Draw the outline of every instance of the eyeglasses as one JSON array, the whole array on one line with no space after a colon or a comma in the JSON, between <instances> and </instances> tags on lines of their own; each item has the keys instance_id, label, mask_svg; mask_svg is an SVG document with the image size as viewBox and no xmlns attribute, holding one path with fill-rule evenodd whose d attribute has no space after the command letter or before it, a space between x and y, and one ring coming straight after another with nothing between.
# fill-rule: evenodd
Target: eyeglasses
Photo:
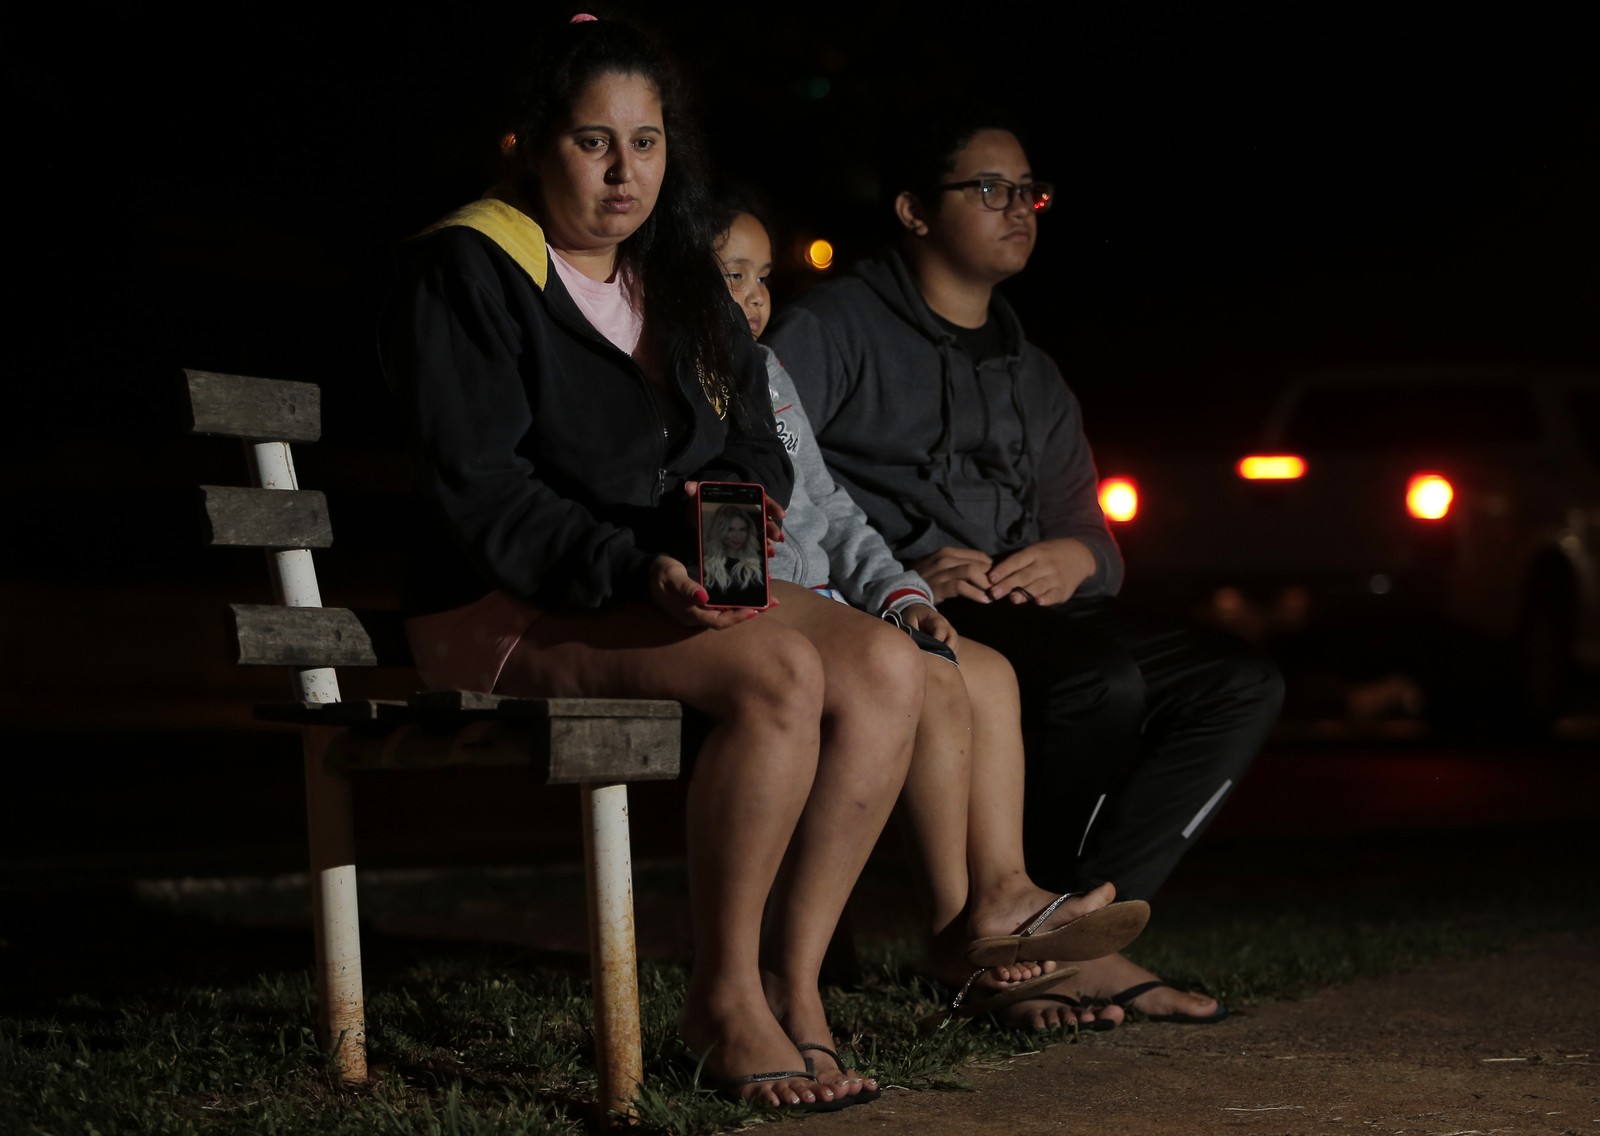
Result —
<instances>
[{"instance_id":1,"label":"eyeglasses","mask_svg":"<svg viewBox=\"0 0 1600 1136\"><path fill-rule=\"evenodd\" d=\"M1018 184L1005 179L993 178L981 178L971 180L944 184L938 187L942 190L973 190L976 198L985 208L996 211L1008 210L1018 195L1036 214L1048 211L1054 199L1054 183L1040 181Z\"/></svg>"}]
</instances>

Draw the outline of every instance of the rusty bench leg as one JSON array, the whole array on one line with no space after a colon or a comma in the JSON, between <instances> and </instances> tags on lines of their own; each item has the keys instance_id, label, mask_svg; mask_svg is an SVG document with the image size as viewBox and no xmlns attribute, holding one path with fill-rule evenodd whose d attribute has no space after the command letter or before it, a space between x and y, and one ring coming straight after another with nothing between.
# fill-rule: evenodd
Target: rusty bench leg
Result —
<instances>
[{"instance_id":1,"label":"rusty bench leg","mask_svg":"<svg viewBox=\"0 0 1600 1136\"><path fill-rule=\"evenodd\" d=\"M321 1043L331 1054L340 1080L346 1083L364 1082L368 1076L350 786L347 779L327 773L322 758L335 730L313 727L304 731L305 772L310 855L310 876Z\"/></svg>"},{"instance_id":2,"label":"rusty bench leg","mask_svg":"<svg viewBox=\"0 0 1600 1136\"><path fill-rule=\"evenodd\" d=\"M642 1082L642 1047L627 797L627 785L582 783L579 787L581 797L598 1078L599 1102L603 1110L634 1116L633 1100Z\"/></svg>"}]
</instances>

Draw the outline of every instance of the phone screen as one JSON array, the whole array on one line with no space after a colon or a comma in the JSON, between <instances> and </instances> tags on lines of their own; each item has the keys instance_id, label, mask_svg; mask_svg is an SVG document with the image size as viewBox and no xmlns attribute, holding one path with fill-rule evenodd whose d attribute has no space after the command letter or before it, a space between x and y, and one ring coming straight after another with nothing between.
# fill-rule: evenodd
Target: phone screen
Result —
<instances>
[{"instance_id":1,"label":"phone screen","mask_svg":"<svg viewBox=\"0 0 1600 1136\"><path fill-rule=\"evenodd\" d=\"M700 580L708 595L707 606L715 608L766 608L770 603L765 530L765 494L762 485L724 482L702 482L699 489L699 515Z\"/></svg>"}]
</instances>

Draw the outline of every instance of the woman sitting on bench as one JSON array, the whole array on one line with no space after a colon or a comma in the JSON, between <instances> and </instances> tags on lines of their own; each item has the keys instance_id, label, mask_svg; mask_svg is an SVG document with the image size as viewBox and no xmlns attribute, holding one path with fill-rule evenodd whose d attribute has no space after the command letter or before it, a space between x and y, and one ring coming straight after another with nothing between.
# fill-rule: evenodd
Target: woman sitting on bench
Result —
<instances>
[{"instance_id":1,"label":"woman sitting on bench","mask_svg":"<svg viewBox=\"0 0 1600 1136\"><path fill-rule=\"evenodd\" d=\"M428 685L550 697L630 697L679 700L709 724L690 773L687 851L695 951L680 1031L702 1077L728 1096L786 1108L836 1108L876 1097L877 1086L838 1059L817 986L823 956L847 898L901 790L923 701L923 665L915 644L887 624L790 584L775 581L767 608L713 609L688 566L697 560L691 509L701 481L757 482L772 500L765 539L775 539L793 478L768 406L764 370L717 270L696 142L675 76L660 52L632 28L582 16L550 34L524 77L502 147L506 176L488 194L401 245L398 274L381 319L382 360L408 429L419 498L408 634Z\"/></svg>"}]
</instances>

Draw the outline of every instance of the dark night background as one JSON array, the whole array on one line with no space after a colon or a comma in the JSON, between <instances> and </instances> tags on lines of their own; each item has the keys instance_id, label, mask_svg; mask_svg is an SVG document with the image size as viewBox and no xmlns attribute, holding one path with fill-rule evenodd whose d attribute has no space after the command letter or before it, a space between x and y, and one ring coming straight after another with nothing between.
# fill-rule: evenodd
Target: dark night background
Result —
<instances>
[{"instance_id":1,"label":"dark night background","mask_svg":"<svg viewBox=\"0 0 1600 1136\"><path fill-rule=\"evenodd\" d=\"M1229 438L1253 423L1282 375L1314 363L1428 358L1521 360L1600 367L1600 91L1590 38L1571 8L1478 10L1446 5L1070 6L959 4L954 11L868 1L780 6L608 6L594 11L646 14L691 69L719 171L763 185L788 235L814 231L834 239L844 264L875 240L873 156L923 98L955 81L980 81L1023 113L1033 168L1059 185L1033 264L1005 290L1077 390L1102 453L1160 447L1176 436ZM279 697L282 676L243 684L222 657L220 608L230 568L255 581L261 566L196 549L191 496L210 451L176 433L167 394L177 367L301 379L324 386L328 436L316 485L383 477L388 426L371 334L392 244L480 191L485 77L532 28L572 6L477 4L344 15L335 5L241 4L184 19L149 8L53 6L7 38L5 129L12 205L7 280L8 437L4 491L9 533L0 560L9 659L0 711L13 742L243 720L240 697ZM789 266L777 274L777 305L809 279ZM215 478L237 478L233 450Z\"/></svg>"},{"instance_id":2,"label":"dark night background","mask_svg":"<svg viewBox=\"0 0 1600 1136\"><path fill-rule=\"evenodd\" d=\"M1025 117L1033 166L1061 188L1033 264L1007 291L1088 404L1091 428L1119 436L1255 394L1291 366L1333 359L1488 356L1593 363L1600 354L1593 313L1600 296L1600 123L1595 72L1578 24L1531 8L1507 17L1436 5L1079 9L968 4L946 19L901 4L828 3L758 9L641 6L694 74L719 170L764 185L786 226L832 235L845 263L880 232L871 199L874 151L932 90L975 79L1009 98ZM328 6L240 4L213 22L64 6L6 49L13 200L24 259L10 275L18 383L93 414L98 401L118 424L142 399L130 376L181 365L351 384L372 378L371 316L391 243L478 191L485 79L506 51L564 5L466 4L356 19ZM804 282L781 274L778 299Z\"/></svg>"}]
</instances>

